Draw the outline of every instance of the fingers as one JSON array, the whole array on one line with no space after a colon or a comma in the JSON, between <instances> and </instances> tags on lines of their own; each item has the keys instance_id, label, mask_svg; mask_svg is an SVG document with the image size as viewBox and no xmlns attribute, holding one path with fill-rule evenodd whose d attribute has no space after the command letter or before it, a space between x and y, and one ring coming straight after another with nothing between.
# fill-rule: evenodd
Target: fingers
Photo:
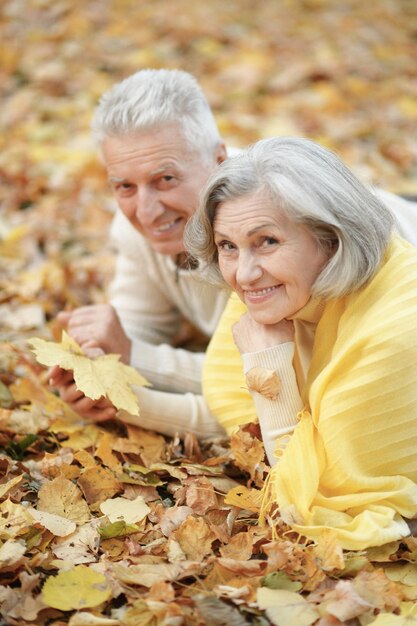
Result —
<instances>
[{"instance_id":1,"label":"fingers","mask_svg":"<svg viewBox=\"0 0 417 626\"><path fill-rule=\"evenodd\" d=\"M117 410L105 396L94 400L85 396L83 392L78 389L74 381L72 370L64 370L57 365L49 369L49 381L51 386L56 387L62 400L69 405L71 409L77 413L83 418L96 423L112 419L116 416ZM102 354L102 351L96 348L91 348L91 350L96 350Z\"/></svg>"},{"instance_id":2,"label":"fingers","mask_svg":"<svg viewBox=\"0 0 417 626\"><path fill-rule=\"evenodd\" d=\"M71 317L72 313L73 312L62 311L57 314L56 319L58 323L62 326L66 328Z\"/></svg>"},{"instance_id":3,"label":"fingers","mask_svg":"<svg viewBox=\"0 0 417 626\"><path fill-rule=\"evenodd\" d=\"M82 417L91 421L99 422L114 418L117 411L107 398L102 397L97 400L94 400L85 396L85 394L78 389L73 381L71 383L61 387L59 390L61 399L69 405L71 409L77 413Z\"/></svg>"},{"instance_id":4,"label":"fingers","mask_svg":"<svg viewBox=\"0 0 417 626\"><path fill-rule=\"evenodd\" d=\"M50 386L59 388L67 385L71 382L73 382L73 370L65 370L57 366L55 366L50 369L48 373L49 377L49 382Z\"/></svg>"},{"instance_id":5,"label":"fingers","mask_svg":"<svg viewBox=\"0 0 417 626\"><path fill-rule=\"evenodd\" d=\"M90 358L96 358L105 354L105 353L99 346L96 341L92 340L89 340L82 344L81 347L86 356Z\"/></svg>"},{"instance_id":6,"label":"fingers","mask_svg":"<svg viewBox=\"0 0 417 626\"><path fill-rule=\"evenodd\" d=\"M115 417L117 410L106 398L101 398L98 400L92 400L84 396L83 397L71 403L70 405L72 409L85 419L95 422L102 422Z\"/></svg>"}]
</instances>

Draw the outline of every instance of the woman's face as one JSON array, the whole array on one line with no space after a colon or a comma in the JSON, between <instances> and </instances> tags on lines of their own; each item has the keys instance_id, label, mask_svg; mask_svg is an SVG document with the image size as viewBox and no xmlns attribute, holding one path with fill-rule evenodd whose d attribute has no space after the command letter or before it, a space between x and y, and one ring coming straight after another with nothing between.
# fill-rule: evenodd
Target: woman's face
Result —
<instances>
[{"instance_id":1,"label":"woman's face","mask_svg":"<svg viewBox=\"0 0 417 626\"><path fill-rule=\"evenodd\" d=\"M275 324L285 318L291 317L306 304L311 295L311 288L327 262L328 257L315 238L306 227L290 220L279 210L265 194L258 193L224 202L218 206L214 224L214 236L218 252L219 266L224 279L246 305L254 320L262 324Z\"/></svg>"}]
</instances>

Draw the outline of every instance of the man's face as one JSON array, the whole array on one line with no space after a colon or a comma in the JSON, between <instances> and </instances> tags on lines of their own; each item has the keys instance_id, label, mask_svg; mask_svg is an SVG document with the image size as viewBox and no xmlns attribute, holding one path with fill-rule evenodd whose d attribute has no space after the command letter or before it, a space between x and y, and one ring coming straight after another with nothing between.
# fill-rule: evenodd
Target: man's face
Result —
<instances>
[{"instance_id":1,"label":"man's face","mask_svg":"<svg viewBox=\"0 0 417 626\"><path fill-rule=\"evenodd\" d=\"M162 254L175 255L183 251L183 233L186 222L197 208L200 191L216 163L216 157L204 161L196 151L191 151L178 127L173 124L129 137L107 137L102 144L102 153L109 180L120 208L131 223L149 242L153 249Z\"/></svg>"}]
</instances>

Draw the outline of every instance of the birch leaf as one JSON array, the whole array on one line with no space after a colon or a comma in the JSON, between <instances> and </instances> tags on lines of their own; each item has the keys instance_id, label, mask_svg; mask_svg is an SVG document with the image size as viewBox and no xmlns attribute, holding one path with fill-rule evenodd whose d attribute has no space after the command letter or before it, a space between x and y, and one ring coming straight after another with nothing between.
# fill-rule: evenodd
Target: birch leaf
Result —
<instances>
[{"instance_id":1,"label":"birch leaf","mask_svg":"<svg viewBox=\"0 0 417 626\"><path fill-rule=\"evenodd\" d=\"M111 522L123 521L128 524L133 524L140 521L150 512L150 508L146 504L142 496L138 496L135 500L130 500L120 497L109 499L101 503L100 506L101 511L108 517Z\"/></svg>"},{"instance_id":2,"label":"birch leaf","mask_svg":"<svg viewBox=\"0 0 417 626\"><path fill-rule=\"evenodd\" d=\"M90 519L90 513L89 508L82 496L81 490L69 480L60 476L50 482L43 485L39 492L38 511L42 511L57 515L74 522L79 525Z\"/></svg>"},{"instance_id":3,"label":"birch leaf","mask_svg":"<svg viewBox=\"0 0 417 626\"><path fill-rule=\"evenodd\" d=\"M93 607L97 606L108 599L111 594L111 590L108 585L106 578L103 574L96 572L84 565L77 565L72 570L61 572L56 576L48 579L43 588L43 601L49 606L63 611L76 610Z\"/></svg>"},{"instance_id":4,"label":"birch leaf","mask_svg":"<svg viewBox=\"0 0 417 626\"><path fill-rule=\"evenodd\" d=\"M83 354L81 347L63 330L61 343L50 342L39 338L32 338L29 342L38 361L44 365L51 367L57 365L66 370L72 370L74 374L74 380L78 389L91 399L96 400L102 397L107 397L117 409L122 409L133 415L139 415L139 408L137 398L131 389L131 385L142 386L149 385L148 381L133 368L120 362L120 355L112 354L107 354L91 359Z\"/></svg>"}]
</instances>

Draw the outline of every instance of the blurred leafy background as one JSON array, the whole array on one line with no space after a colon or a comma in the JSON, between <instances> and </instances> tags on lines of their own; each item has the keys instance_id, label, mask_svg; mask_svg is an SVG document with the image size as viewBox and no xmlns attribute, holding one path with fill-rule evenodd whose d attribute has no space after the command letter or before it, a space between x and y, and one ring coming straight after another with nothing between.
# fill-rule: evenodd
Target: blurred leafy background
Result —
<instances>
[{"instance_id":1,"label":"blurred leafy background","mask_svg":"<svg viewBox=\"0 0 417 626\"><path fill-rule=\"evenodd\" d=\"M0 449L4 452L1 469L10 475L30 471L18 459L31 457L32 469L45 462L52 477L64 469L73 480L77 468L61 459L71 445L74 452L88 445L67 438L55 454L56 436L44 425L56 417L58 400L49 391L46 371L34 363L25 341L29 335L52 335L54 315L61 309L104 300L114 258L105 241L114 206L89 130L91 115L99 96L113 84L143 67L181 68L194 74L205 90L227 144L241 147L262 137L279 134L305 135L337 151L364 181L401 193L417 194L417 0L134 0L0 0ZM3 581L15 583L2 593L14 602L14 615L26 617L24 621L1 621L9 612L8 600L0 610L0 623L31 624L40 607L27 612L32 593L16 583L19 570L27 567L35 586L39 577L46 578L42 567L52 556L46 552L51 534L39 550L31 544L24 559L6 567ZM395 603L379 573L362 572L354 582L369 595L376 585L374 608L397 612L401 597L415 599L414 587L404 596L396 589ZM297 545L284 545L306 569L306 553ZM25 478L22 489L16 484L13 498L26 498L33 484ZM415 539L411 539L406 559L415 567ZM397 546L375 561L395 560ZM155 435L140 433L141 446L147 436L154 449ZM184 451L191 457L196 444L189 442ZM128 548L120 541L121 559ZM35 623L50 623L48 614ZM67 623L59 612L56 624ZM246 559L252 554L252 538ZM204 510L197 521L203 525ZM108 432L104 439L110 449Z\"/></svg>"},{"instance_id":2,"label":"blurred leafy background","mask_svg":"<svg viewBox=\"0 0 417 626\"><path fill-rule=\"evenodd\" d=\"M92 111L102 92L134 71L147 67L182 68L196 75L208 96L223 134L230 144L241 146L266 136L277 134L305 135L337 150L364 180L401 192L417 193L417 4L415 0L255 0L54 0L2 0L0 11L0 48L1 130L0 143L1 207L9 212L36 208L54 214L50 207L88 219L85 209L105 204L106 186L88 133Z\"/></svg>"}]
</instances>

